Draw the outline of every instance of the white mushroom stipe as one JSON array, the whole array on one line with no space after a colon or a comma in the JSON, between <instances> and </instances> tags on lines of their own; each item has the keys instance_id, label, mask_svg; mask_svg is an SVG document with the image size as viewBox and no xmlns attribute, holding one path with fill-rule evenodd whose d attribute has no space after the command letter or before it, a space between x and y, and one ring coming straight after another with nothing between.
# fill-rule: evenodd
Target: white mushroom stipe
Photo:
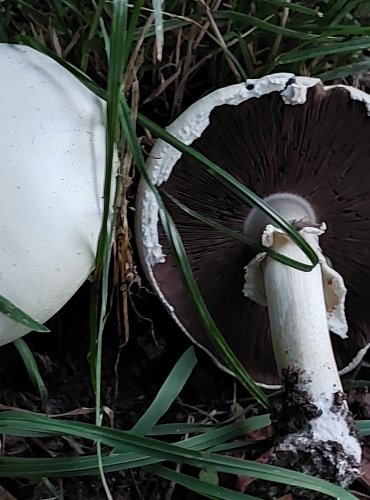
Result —
<instances>
[{"instance_id":1,"label":"white mushroom stipe","mask_svg":"<svg viewBox=\"0 0 370 500\"><path fill-rule=\"evenodd\" d=\"M277 450L293 453L298 457L302 454L316 454L318 449L325 447L327 442L338 444L336 449L327 454L333 465L338 471L338 481L347 485L358 475L361 456L361 447L349 423L351 419L346 401L343 397L343 389L334 356L328 328L335 329L340 336L345 337L347 330L344 308L346 290L341 276L328 266L319 247L319 237L324 231L325 225L317 229L316 215L308 202L300 197L289 193L277 193L264 199L282 217L292 222L306 221L307 226L299 232L319 256L320 263L309 272L303 272L283 264L265 254L259 254L246 267L244 294L253 300L268 307L272 340L276 364L283 381L288 377L294 377L296 382L289 388L285 385L289 399L291 389L300 395L300 405L310 407L313 414L307 413L303 428L291 433L278 445ZM252 210L245 222L244 232L253 239L260 234L262 245L299 262L310 264L309 259L297 245L282 231L267 223L269 217L257 210ZM294 419L294 407L291 407L292 419ZM325 275L320 264L324 264ZM324 290L329 287L325 295Z\"/></svg>"},{"instance_id":2,"label":"white mushroom stipe","mask_svg":"<svg viewBox=\"0 0 370 500\"><path fill-rule=\"evenodd\" d=\"M289 444L296 443L297 447L301 445L301 440L310 439L308 449L317 452L316 442L332 441L340 444L347 455L354 458L359 465L361 454L361 448L348 423L349 416L346 401L336 406L335 401L338 394L344 393L336 365L329 334L326 316L326 307L322 284L323 280L320 264L310 272L303 272L282 264L268 256L263 262L263 272L275 358L280 374L284 369L297 370L297 385L295 389L306 393L307 400L301 404L313 404L321 414L308 420L304 431L289 435ZM269 226L265 229L273 236L272 248L282 254L300 262L309 263L308 259L290 238ZM301 232L307 242L315 249L318 245L318 235ZM266 237L262 238L266 244Z\"/></svg>"},{"instance_id":3,"label":"white mushroom stipe","mask_svg":"<svg viewBox=\"0 0 370 500\"><path fill-rule=\"evenodd\" d=\"M348 327L345 315L345 303L346 289L343 279L340 274L329 265L318 244L315 244L314 248L319 259L322 277L322 285L326 308L326 317L329 330L344 339L347 338ZM289 193L277 193L264 199L275 211L287 220L293 221L297 224L309 224L308 228L304 227L301 233L308 236L310 234L318 236L324 233L326 228L325 223L317 224L316 215L310 204L302 197ZM245 283L243 289L244 295L259 304L264 306L268 304L266 295L262 264L266 255L263 251L250 261L245 268ZM282 231L270 225L271 219L259 210L254 207L247 218L244 225L244 233L252 239L258 241L259 236L263 234L264 246L269 247L273 246L274 235Z\"/></svg>"}]
</instances>

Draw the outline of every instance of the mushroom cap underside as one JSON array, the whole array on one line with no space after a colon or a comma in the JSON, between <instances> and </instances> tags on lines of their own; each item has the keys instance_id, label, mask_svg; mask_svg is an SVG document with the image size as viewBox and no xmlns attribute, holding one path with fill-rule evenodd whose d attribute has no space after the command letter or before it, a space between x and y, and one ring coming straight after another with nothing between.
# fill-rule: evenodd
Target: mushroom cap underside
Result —
<instances>
[{"instance_id":1,"label":"mushroom cap underside","mask_svg":"<svg viewBox=\"0 0 370 500\"><path fill-rule=\"evenodd\" d=\"M370 309L367 303L370 292L370 119L367 113L368 96L356 90L342 87L325 88L315 80L306 90L305 102L301 103L286 103L281 91L272 91L242 100L236 104L220 104L210 109L208 124L191 145L228 172L262 198L281 192L293 193L309 201L319 220L327 223L327 232L320 237L320 246L335 270L341 274L347 287L346 314L349 327L347 340L331 333L333 347L339 369L344 373L354 368L361 360L370 343ZM191 267L207 306L222 334L255 380L266 385L275 385L279 383L271 342L267 309L243 296L244 268L257 252L244 244L193 218L172 202L165 193L169 194L191 209L240 233L251 208L240 196L211 177L196 160L182 155L173 164L168 177L158 188L176 224L185 247ZM146 220L147 205L142 202L150 190L142 180L139 192L137 228L138 242L148 277L178 323L195 342L217 358L217 353L201 324L189 294L182 282L181 274L160 222L155 222L157 239L165 258L154 263L148 257L148 237L143 235L143 224ZM160 144L153 149L148 166L161 164ZM170 131L176 135L176 121ZM188 128L193 127L188 113ZM180 116L181 129L184 123Z\"/></svg>"},{"instance_id":2,"label":"mushroom cap underside","mask_svg":"<svg viewBox=\"0 0 370 500\"><path fill-rule=\"evenodd\" d=\"M102 204L105 158L105 104L82 84L69 72L52 59L29 47L16 45L0 44L0 121L2 125L0 137L0 293L39 322L44 322L57 312L84 282L93 268L96 244L101 223ZM30 330L0 313L0 345L16 339Z\"/></svg>"}]
</instances>

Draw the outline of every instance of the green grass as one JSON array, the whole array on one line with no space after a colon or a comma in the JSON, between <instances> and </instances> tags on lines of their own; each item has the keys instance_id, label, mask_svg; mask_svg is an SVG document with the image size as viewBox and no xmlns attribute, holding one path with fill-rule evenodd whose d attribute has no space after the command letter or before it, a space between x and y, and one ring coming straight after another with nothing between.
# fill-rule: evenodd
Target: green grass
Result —
<instances>
[{"instance_id":1,"label":"green grass","mask_svg":"<svg viewBox=\"0 0 370 500\"><path fill-rule=\"evenodd\" d=\"M57 59L107 102L107 144L103 218L97 251L90 310L91 337L90 346L91 378L96 396L96 425L47 418L36 414L7 412L0 414L0 426L3 433L26 436L65 435L82 437L96 443L96 456L37 459L4 457L0 463L0 477L60 477L100 473L108 499L112 496L105 480L105 473L139 466L154 474L183 485L209 498L253 498L204 481L204 474L197 479L175 471L160 463L165 459L173 464L191 464L200 471L206 470L251 476L314 490L335 498L350 499L355 497L337 486L291 471L230 457L220 451L232 449L232 441L269 424L268 415L246 419L222 426L189 427L184 424L163 427L158 422L179 394L196 363L193 350L186 352L176 365L148 410L129 432L102 428L102 343L110 294L109 277L115 222L111 225L109 214L111 200L122 194L122 185L113 186L115 148L118 144L122 158L133 158L138 169L145 175L145 165L139 138L145 128L186 154L195 157L211 175L212 181L226 183L253 206L270 211L257 196L199 153L170 136L163 128L192 100L219 87L234 83L246 77L255 78L276 71L286 71L320 77L326 82L350 83L354 74L368 68L370 63L370 33L365 2L346 0L331 0L299 3L276 0L263 0L253 3L242 0L222 2L217 10L208 9L200 2L168 0L165 5L165 12L161 12L161 2L134 1L133 6L124 0L102 1L52 0L48 8L36 0L8 0L0 4L0 37L2 41L27 43ZM166 209L166 198L162 199L155 187L151 186L157 197L162 222L180 264L183 276L203 323L217 346L226 363L262 406L268 407L268 396L255 385L235 355L227 345L209 313L192 274L180 236ZM269 212L276 224L286 230L312 261L311 267L284 259L276 253L271 256L306 271L317 263L317 257L294 229L276 214ZM38 332L44 328L0 295L0 311ZM17 347L25 362L31 377L45 399L47 393L30 352L22 342ZM191 435L173 445L161 439L175 431L176 436ZM368 422L359 422L359 431L368 433ZM204 221L223 232L228 229L209 221ZM139 101L135 96L135 81L139 82ZM63 53L57 53L56 37ZM151 98L151 110L143 103ZM200 216L183 206L194 217ZM182 57L176 61L176 50Z\"/></svg>"}]
</instances>

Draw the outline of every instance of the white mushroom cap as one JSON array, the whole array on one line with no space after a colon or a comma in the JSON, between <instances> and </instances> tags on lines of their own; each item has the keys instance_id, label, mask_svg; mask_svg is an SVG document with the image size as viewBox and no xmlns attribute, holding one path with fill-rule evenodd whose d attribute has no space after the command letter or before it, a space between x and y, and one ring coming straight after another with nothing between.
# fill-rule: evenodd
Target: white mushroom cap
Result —
<instances>
[{"instance_id":1,"label":"white mushroom cap","mask_svg":"<svg viewBox=\"0 0 370 500\"><path fill-rule=\"evenodd\" d=\"M105 163L105 107L103 102L54 60L26 46L0 44L0 293L42 324L58 311L78 289L87 278L93 267L103 205L102 199ZM0 313L0 345L12 341L28 332L28 329Z\"/></svg>"}]
</instances>

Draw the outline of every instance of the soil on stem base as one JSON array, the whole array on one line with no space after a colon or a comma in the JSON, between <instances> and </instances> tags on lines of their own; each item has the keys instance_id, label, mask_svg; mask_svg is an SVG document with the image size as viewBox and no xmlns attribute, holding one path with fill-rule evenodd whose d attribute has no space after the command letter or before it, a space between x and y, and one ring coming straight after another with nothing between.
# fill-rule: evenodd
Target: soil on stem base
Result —
<instances>
[{"instance_id":1,"label":"soil on stem base","mask_svg":"<svg viewBox=\"0 0 370 500\"><path fill-rule=\"evenodd\" d=\"M275 399L272 406L272 424L276 434L276 443L268 460L271 464L319 477L343 486L349 486L360 474L359 465L354 457L350 456L345 452L341 443L331 440L326 441L318 439L312 430L312 422L324 413L313 403L309 392L303 388L310 382L298 369L290 368L282 371L284 394ZM294 487L265 483L264 485L254 484L253 493L266 498L278 498L288 493L292 493L295 498L301 498L309 500L327 498L323 494ZM339 391L333 395L332 404L329 411L343 416L349 428L349 434L358 438L353 422L352 415L347 408L345 395Z\"/></svg>"}]
</instances>

